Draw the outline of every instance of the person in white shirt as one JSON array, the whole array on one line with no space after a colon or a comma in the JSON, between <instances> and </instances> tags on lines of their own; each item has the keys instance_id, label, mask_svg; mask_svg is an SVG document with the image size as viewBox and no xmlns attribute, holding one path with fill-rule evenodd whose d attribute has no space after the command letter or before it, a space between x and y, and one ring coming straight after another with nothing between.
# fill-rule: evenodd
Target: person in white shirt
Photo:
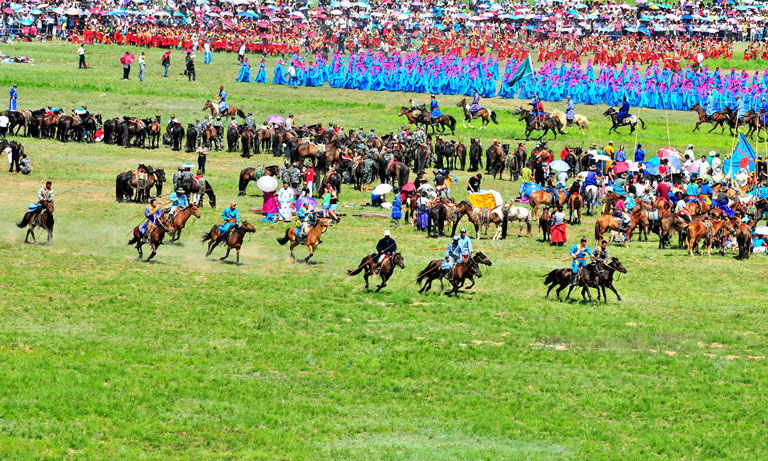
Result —
<instances>
[{"instance_id":1,"label":"person in white shirt","mask_svg":"<svg viewBox=\"0 0 768 461\"><path fill-rule=\"evenodd\" d=\"M238 53L238 61L242 63L243 61L246 50L246 47L244 43L240 46Z\"/></svg>"},{"instance_id":2,"label":"person in white shirt","mask_svg":"<svg viewBox=\"0 0 768 461\"><path fill-rule=\"evenodd\" d=\"M77 54L79 58L79 69L87 69L87 63L86 65L84 46L85 45L81 44L80 45L77 51Z\"/></svg>"},{"instance_id":3,"label":"person in white shirt","mask_svg":"<svg viewBox=\"0 0 768 461\"><path fill-rule=\"evenodd\" d=\"M699 177L703 177L707 175L708 175L710 167L709 163L707 161L706 156L702 155L700 160L699 169Z\"/></svg>"},{"instance_id":4,"label":"person in white shirt","mask_svg":"<svg viewBox=\"0 0 768 461\"><path fill-rule=\"evenodd\" d=\"M204 54L204 64L211 64L212 60L212 55L210 47L210 44L206 41L203 46Z\"/></svg>"},{"instance_id":5,"label":"person in white shirt","mask_svg":"<svg viewBox=\"0 0 768 461\"><path fill-rule=\"evenodd\" d=\"M0 114L0 138L5 138L10 121L8 116L4 115L5 114Z\"/></svg>"},{"instance_id":6,"label":"person in white shirt","mask_svg":"<svg viewBox=\"0 0 768 461\"><path fill-rule=\"evenodd\" d=\"M144 81L146 66L145 56L145 52L142 52L138 60L139 68L139 72L138 76L139 80L143 82Z\"/></svg>"},{"instance_id":7,"label":"person in white shirt","mask_svg":"<svg viewBox=\"0 0 768 461\"><path fill-rule=\"evenodd\" d=\"M720 158L720 154L714 151L710 151L710 156L714 157L712 159L711 166L713 173L716 171L720 170L722 163L722 162Z\"/></svg>"}]
</instances>

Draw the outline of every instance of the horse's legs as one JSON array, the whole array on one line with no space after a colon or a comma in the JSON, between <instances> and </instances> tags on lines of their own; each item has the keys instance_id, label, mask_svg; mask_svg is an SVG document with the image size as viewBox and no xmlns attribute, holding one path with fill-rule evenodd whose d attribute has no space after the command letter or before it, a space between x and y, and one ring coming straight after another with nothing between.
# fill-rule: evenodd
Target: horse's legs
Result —
<instances>
[{"instance_id":1,"label":"horse's legs","mask_svg":"<svg viewBox=\"0 0 768 461\"><path fill-rule=\"evenodd\" d=\"M147 259L146 261L148 262L155 256L157 247L155 244L150 244L152 251L150 255ZM150 239L152 238L150 234Z\"/></svg>"},{"instance_id":2,"label":"horse's legs","mask_svg":"<svg viewBox=\"0 0 768 461\"><path fill-rule=\"evenodd\" d=\"M240 265L239 257L240 253L240 248L237 248L236 251L236 264L239 265Z\"/></svg>"},{"instance_id":3,"label":"horse's legs","mask_svg":"<svg viewBox=\"0 0 768 461\"><path fill-rule=\"evenodd\" d=\"M364 272L365 288L367 291L369 288L369 274L367 270Z\"/></svg>"},{"instance_id":4,"label":"horse's legs","mask_svg":"<svg viewBox=\"0 0 768 461\"><path fill-rule=\"evenodd\" d=\"M232 248L228 246L227 249L226 253L222 258L221 256L220 260L225 260L229 256L231 249Z\"/></svg>"},{"instance_id":5,"label":"horse's legs","mask_svg":"<svg viewBox=\"0 0 768 461\"><path fill-rule=\"evenodd\" d=\"M622 300L616 289L614 288L612 284L610 285L608 285L608 287L617 297L618 301L622 301ZM605 286L603 286L603 295L604 301L608 302L605 294Z\"/></svg>"}]
</instances>

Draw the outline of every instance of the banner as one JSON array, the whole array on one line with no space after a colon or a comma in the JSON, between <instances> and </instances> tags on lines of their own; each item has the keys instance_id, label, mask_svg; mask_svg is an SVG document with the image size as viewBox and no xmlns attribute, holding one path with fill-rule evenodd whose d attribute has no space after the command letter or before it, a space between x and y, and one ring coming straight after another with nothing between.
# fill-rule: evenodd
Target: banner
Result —
<instances>
[{"instance_id":1,"label":"banner","mask_svg":"<svg viewBox=\"0 0 768 461\"><path fill-rule=\"evenodd\" d=\"M751 173L755 172L755 163L757 159L757 155L752 147L743 133L739 133L739 140L734 150L724 161L722 165L722 168L724 175L732 179L736 177L740 169L744 169Z\"/></svg>"},{"instance_id":2,"label":"banner","mask_svg":"<svg viewBox=\"0 0 768 461\"><path fill-rule=\"evenodd\" d=\"M533 70L530 52L527 57L519 66L513 77L508 81L508 85L511 87L513 86L524 78L533 75L534 71Z\"/></svg>"}]
</instances>

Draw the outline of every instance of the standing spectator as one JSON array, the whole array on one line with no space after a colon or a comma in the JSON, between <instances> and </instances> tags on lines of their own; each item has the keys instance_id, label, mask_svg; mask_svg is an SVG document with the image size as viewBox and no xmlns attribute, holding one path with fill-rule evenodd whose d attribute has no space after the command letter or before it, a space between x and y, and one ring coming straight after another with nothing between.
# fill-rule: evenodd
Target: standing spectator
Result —
<instances>
[{"instance_id":1,"label":"standing spectator","mask_svg":"<svg viewBox=\"0 0 768 461\"><path fill-rule=\"evenodd\" d=\"M208 152L205 146L201 145L197 150L198 156L198 169L204 176L205 172L205 169L207 157Z\"/></svg>"},{"instance_id":2,"label":"standing spectator","mask_svg":"<svg viewBox=\"0 0 768 461\"><path fill-rule=\"evenodd\" d=\"M310 165L307 170L305 178L306 186L307 191L308 189L308 194L311 198L314 192L314 188L315 172L314 168Z\"/></svg>"},{"instance_id":3,"label":"standing spectator","mask_svg":"<svg viewBox=\"0 0 768 461\"><path fill-rule=\"evenodd\" d=\"M643 149L641 144L637 144L636 149L634 155L634 161L638 163L640 163L645 162L645 153Z\"/></svg>"},{"instance_id":4,"label":"standing spectator","mask_svg":"<svg viewBox=\"0 0 768 461\"><path fill-rule=\"evenodd\" d=\"M551 232L551 245L562 246L567 242L565 216L562 206L558 206L556 212L552 215Z\"/></svg>"},{"instance_id":5,"label":"standing spectator","mask_svg":"<svg viewBox=\"0 0 768 461\"><path fill-rule=\"evenodd\" d=\"M122 59L121 58L121 62L123 66L123 80L129 80L130 71L131 67L130 62L131 62L130 57L130 53L126 51Z\"/></svg>"},{"instance_id":6,"label":"standing spectator","mask_svg":"<svg viewBox=\"0 0 768 461\"><path fill-rule=\"evenodd\" d=\"M8 156L10 166L9 169L9 173L13 171L15 165L16 168L16 172L20 172L20 167L19 162L20 158L18 149L12 148L9 144L4 151Z\"/></svg>"},{"instance_id":7,"label":"standing spectator","mask_svg":"<svg viewBox=\"0 0 768 461\"><path fill-rule=\"evenodd\" d=\"M164 73L163 77L167 77L168 75L169 68L170 64L170 52L166 52L163 56L161 64L163 65L164 69Z\"/></svg>"},{"instance_id":8,"label":"standing spectator","mask_svg":"<svg viewBox=\"0 0 768 461\"><path fill-rule=\"evenodd\" d=\"M15 111L17 107L18 92L17 91L17 85L18 84L14 83L9 93L10 95L9 106L9 110Z\"/></svg>"},{"instance_id":9,"label":"standing spectator","mask_svg":"<svg viewBox=\"0 0 768 461\"><path fill-rule=\"evenodd\" d=\"M240 47L238 53L238 61L241 62L243 61L246 50L246 46L244 42Z\"/></svg>"},{"instance_id":10,"label":"standing spectator","mask_svg":"<svg viewBox=\"0 0 768 461\"><path fill-rule=\"evenodd\" d=\"M211 64L212 62L212 55L209 42L205 42L203 46L204 54L204 64Z\"/></svg>"},{"instance_id":11,"label":"standing spectator","mask_svg":"<svg viewBox=\"0 0 768 461\"><path fill-rule=\"evenodd\" d=\"M86 63L84 46L85 45L81 44L80 45L77 52L79 59L79 69L86 69L88 68Z\"/></svg>"},{"instance_id":12,"label":"standing spectator","mask_svg":"<svg viewBox=\"0 0 768 461\"><path fill-rule=\"evenodd\" d=\"M139 72L138 76L139 80L143 82L144 81L145 71L146 69L145 52L142 52L140 56L138 61L139 65Z\"/></svg>"},{"instance_id":13,"label":"standing spectator","mask_svg":"<svg viewBox=\"0 0 768 461\"><path fill-rule=\"evenodd\" d=\"M394 220L394 227L399 227L399 222L402 217L402 197L399 189L395 188L394 191L394 196L392 204L391 218Z\"/></svg>"},{"instance_id":14,"label":"standing spectator","mask_svg":"<svg viewBox=\"0 0 768 461\"><path fill-rule=\"evenodd\" d=\"M194 57L190 56L188 62L187 60L186 68L186 72L188 77L188 81L196 81L196 75L194 61Z\"/></svg>"},{"instance_id":15,"label":"standing spectator","mask_svg":"<svg viewBox=\"0 0 768 461\"><path fill-rule=\"evenodd\" d=\"M338 198L337 193L333 187L329 185L329 189L331 194L330 203L329 214L331 218L335 221L339 222L339 219L335 212L336 208L337 210Z\"/></svg>"},{"instance_id":16,"label":"standing spectator","mask_svg":"<svg viewBox=\"0 0 768 461\"><path fill-rule=\"evenodd\" d=\"M289 68L289 85L292 89L297 87L297 71L295 66L293 62L292 62Z\"/></svg>"}]
</instances>

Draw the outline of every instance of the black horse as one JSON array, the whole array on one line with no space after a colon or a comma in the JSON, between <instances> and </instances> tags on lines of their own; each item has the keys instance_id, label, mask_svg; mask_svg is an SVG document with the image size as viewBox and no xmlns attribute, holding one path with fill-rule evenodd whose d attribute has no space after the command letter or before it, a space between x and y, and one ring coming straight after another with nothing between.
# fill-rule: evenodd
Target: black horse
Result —
<instances>
[{"instance_id":1,"label":"black horse","mask_svg":"<svg viewBox=\"0 0 768 461\"><path fill-rule=\"evenodd\" d=\"M526 125L525 132L525 139L528 141L532 132L535 131L541 130L542 134L539 139L541 141L548 132L551 132L557 140L557 134L567 134L561 130L563 127L559 119L552 117L548 117L542 120L538 120L529 110L522 108L518 108L513 113L513 115L519 115L518 121L524 121Z\"/></svg>"},{"instance_id":2,"label":"black horse","mask_svg":"<svg viewBox=\"0 0 768 461\"><path fill-rule=\"evenodd\" d=\"M174 124L173 127L169 127L166 132L163 139L164 144L172 146L172 150L176 151L180 151L182 147L182 143L184 138L185 132L184 128L179 124Z\"/></svg>"},{"instance_id":3,"label":"black horse","mask_svg":"<svg viewBox=\"0 0 768 461\"><path fill-rule=\"evenodd\" d=\"M199 181L194 178L186 177L181 186L187 195L193 194L198 194L198 199L194 204L200 208L203 208L203 195L207 196L211 207L216 209L216 197L209 180L205 180ZM194 195L193 196L193 202L194 200Z\"/></svg>"}]
</instances>

